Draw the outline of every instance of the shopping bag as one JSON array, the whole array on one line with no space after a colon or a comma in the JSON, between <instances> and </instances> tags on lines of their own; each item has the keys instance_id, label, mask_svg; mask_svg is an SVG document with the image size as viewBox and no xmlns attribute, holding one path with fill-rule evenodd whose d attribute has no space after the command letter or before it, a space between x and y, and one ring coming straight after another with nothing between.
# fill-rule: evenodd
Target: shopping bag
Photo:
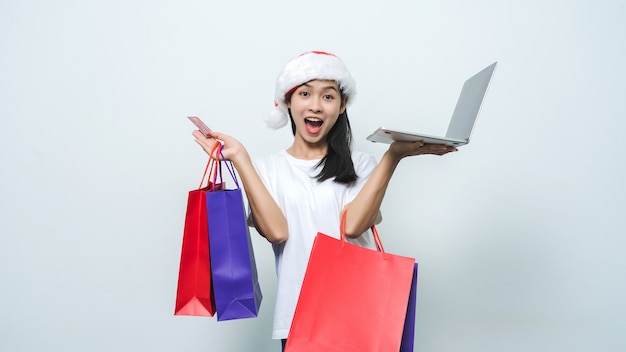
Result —
<instances>
[{"instance_id":1,"label":"shopping bag","mask_svg":"<svg viewBox=\"0 0 626 352\"><path fill-rule=\"evenodd\" d=\"M415 263L412 280L404 327L401 343L400 352L413 352L414 350L415 320L416 309L417 291L417 281L418 265L419 264Z\"/></svg>"},{"instance_id":2,"label":"shopping bag","mask_svg":"<svg viewBox=\"0 0 626 352\"><path fill-rule=\"evenodd\" d=\"M206 203L206 192L222 189L223 184L208 180L207 185L203 186L208 170L212 173L217 172L215 163L210 157L198 189L189 191L184 227L180 262L174 315L211 316L215 315L215 306L212 287L209 248L209 242Z\"/></svg>"},{"instance_id":3,"label":"shopping bag","mask_svg":"<svg viewBox=\"0 0 626 352\"><path fill-rule=\"evenodd\" d=\"M341 219L340 240L319 232L316 236L305 274L285 350L289 352L320 351L362 352L399 351L401 342L414 269L415 259L385 252L375 227L372 227L375 242L380 252L344 242L345 211Z\"/></svg>"},{"instance_id":4,"label":"shopping bag","mask_svg":"<svg viewBox=\"0 0 626 352\"><path fill-rule=\"evenodd\" d=\"M207 214L208 226L210 237L212 275L214 292L218 321L257 317L262 299L261 289L258 280L256 263L249 231L247 224L242 192L233 169L228 163L224 162L236 185L236 189L221 189L206 193Z\"/></svg>"}]
</instances>

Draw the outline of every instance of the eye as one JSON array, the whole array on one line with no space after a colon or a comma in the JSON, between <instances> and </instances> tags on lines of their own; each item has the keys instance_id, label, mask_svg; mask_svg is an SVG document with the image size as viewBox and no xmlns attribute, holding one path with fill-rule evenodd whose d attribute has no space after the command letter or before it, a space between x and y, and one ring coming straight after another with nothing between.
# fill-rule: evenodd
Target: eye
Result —
<instances>
[{"instance_id":1,"label":"eye","mask_svg":"<svg viewBox=\"0 0 626 352\"><path fill-rule=\"evenodd\" d=\"M300 96L307 97L309 96L309 92L305 91L301 91L299 94Z\"/></svg>"},{"instance_id":2,"label":"eye","mask_svg":"<svg viewBox=\"0 0 626 352\"><path fill-rule=\"evenodd\" d=\"M335 98L334 96L330 94L326 94L325 96L324 94L324 99L329 100L331 100Z\"/></svg>"}]
</instances>

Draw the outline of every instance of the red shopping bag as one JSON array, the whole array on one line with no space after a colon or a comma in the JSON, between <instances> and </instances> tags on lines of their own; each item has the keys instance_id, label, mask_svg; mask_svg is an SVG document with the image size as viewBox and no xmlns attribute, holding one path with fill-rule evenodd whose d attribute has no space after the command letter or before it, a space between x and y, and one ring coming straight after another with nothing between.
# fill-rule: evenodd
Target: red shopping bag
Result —
<instances>
[{"instance_id":1,"label":"red shopping bag","mask_svg":"<svg viewBox=\"0 0 626 352\"><path fill-rule=\"evenodd\" d=\"M206 192L223 188L223 183L210 182L216 178L210 176L206 186L202 186L208 170L210 169L210 175L215 174L217 169L215 161L209 157L199 188L189 192L182 244L177 291L174 315L207 316L213 316L215 312L215 304L211 278L211 274L206 199Z\"/></svg>"},{"instance_id":2,"label":"red shopping bag","mask_svg":"<svg viewBox=\"0 0 626 352\"><path fill-rule=\"evenodd\" d=\"M285 350L289 352L320 351L362 352L399 351L401 342L414 270L415 259L391 254L385 252L375 227L372 227L375 241L380 252L344 242L345 211L341 220L340 240L336 239L321 233L317 234L306 271Z\"/></svg>"}]
</instances>

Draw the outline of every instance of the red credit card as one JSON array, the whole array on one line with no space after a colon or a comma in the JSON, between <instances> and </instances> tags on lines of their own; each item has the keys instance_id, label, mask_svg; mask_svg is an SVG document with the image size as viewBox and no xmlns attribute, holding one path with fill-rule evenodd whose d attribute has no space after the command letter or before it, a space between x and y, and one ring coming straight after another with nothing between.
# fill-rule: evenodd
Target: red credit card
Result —
<instances>
[{"instance_id":1,"label":"red credit card","mask_svg":"<svg viewBox=\"0 0 626 352\"><path fill-rule=\"evenodd\" d=\"M199 117L193 116L188 116L189 120L197 126L201 133L202 133L206 136L208 136L210 131L212 131Z\"/></svg>"}]
</instances>

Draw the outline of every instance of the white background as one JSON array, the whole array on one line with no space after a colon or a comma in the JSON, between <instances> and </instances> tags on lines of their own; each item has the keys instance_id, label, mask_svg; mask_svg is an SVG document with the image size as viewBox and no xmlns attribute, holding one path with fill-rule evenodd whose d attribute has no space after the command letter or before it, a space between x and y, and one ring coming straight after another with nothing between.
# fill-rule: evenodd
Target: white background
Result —
<instances>
[{"instance_id":1,"label":"white background","mask_svg":"<svg viewBox=\"0 0 626 352\"><path fill-rule=\"evenodd\" d=\"M464 79L496 60L499 64L470 144L443 158L428 156L404 160L397 170L383 205L384 222L379 227L387 251L416 257L420 265L416 336L416 351L623 351L625 347L626 192L622 182L625 177L626 7L624 1L342 1L65 1L3 0L0 7L0 351L279 351L279 342L270 340L275 290L272 248L253 231L253 240L264 297L259 318L217 323L214 318L172 316L187 192L198 185L207 157L191 138L193 127L184 116L198 114L216 130L237 136L255 157L275 152L291 143L291 131L265 129L262 118L272 107L274 80L284 63L304 50L327 50L342 56L357 81L359 94L349 112L354 129L355 148L380 157L386 146L367 142L364 138L379 125L443 134Z\"/></svg>"}]
</instances>

